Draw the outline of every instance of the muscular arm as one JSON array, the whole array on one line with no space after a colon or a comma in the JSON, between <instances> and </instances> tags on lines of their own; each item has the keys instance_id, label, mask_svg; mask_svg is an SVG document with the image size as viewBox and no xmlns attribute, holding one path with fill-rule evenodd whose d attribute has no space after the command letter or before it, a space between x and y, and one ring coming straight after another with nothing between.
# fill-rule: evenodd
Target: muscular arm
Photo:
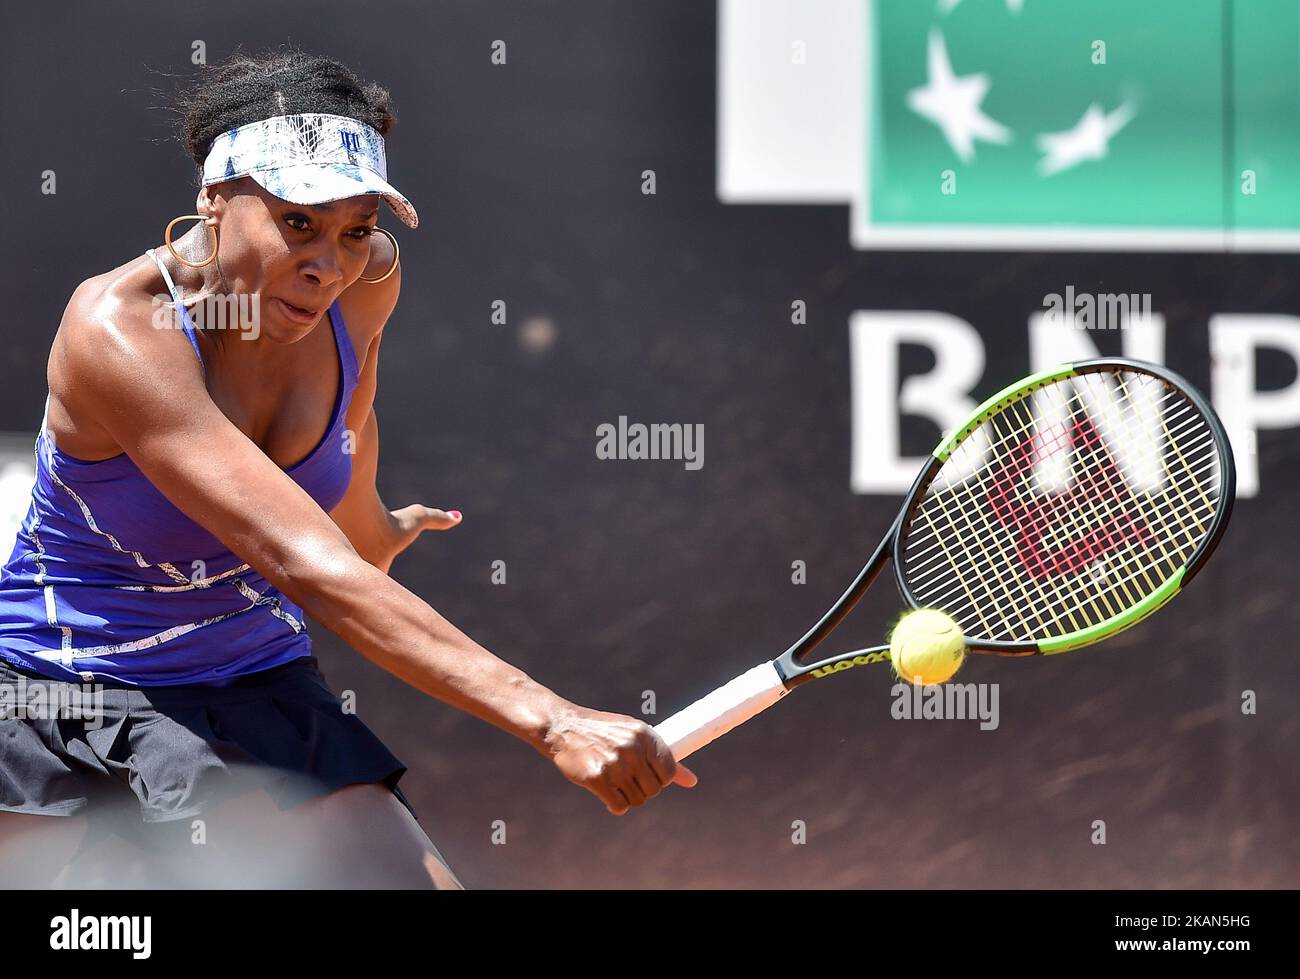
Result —
<instances>
[{"instance_id":1,"label":"muscular arm","mask_svg":"<svg viewBox=\"0 0 1300 979\"><path fill-rule=\"evenodd\" d=\"M65 318L60 398L77 416L94 419L175 506L204 527L312 616L377 665L425 693L507 731L548 755L548 736L578 708L475 643L415 595L367 561L309 495L224 416L208 395L200 367L184 337L172 331L155 331L148 323L148 313L134 314L119 308Z\"/></svg>"},{"instance_id":2,"label":"muscular arm","mask_svg":"<svg viewBox=\"0 0 1300 979\"><path fill-rule=\"evenodd\" d=\"M355 436L356 453L352 458L352 476L346 495L329 513L364 560L387 573L393 559L425 529L445 530L457 525L458 521L441 510L415 504L391 513L380 497L376 485L379 447L378 424L373 405L377 384L377 364L383 331L400 293L401 274L399 270L381 284L355 283L348 291L361 290L351 305L362 310L365 322L375 331L360 360L359 378L347 415L347 427ZM385 268L391 259L386 257L380 260Z\"/></svg>"},{"instance_id":3,"label":"muscular arm","mask_svg":"<svg viewBox=\"0 0 1300 979\"><path fill-rule=\"evenodd\" d=\"M395 534L391 515L378 494L376 483L378 455L378 426L374 410L369 409L359 430L348 425L356 434L357 451L352 460L352 476L346 495L329 514L362 558L386 574L396 554L391 542Z\"/></svg>"}]
</instances>

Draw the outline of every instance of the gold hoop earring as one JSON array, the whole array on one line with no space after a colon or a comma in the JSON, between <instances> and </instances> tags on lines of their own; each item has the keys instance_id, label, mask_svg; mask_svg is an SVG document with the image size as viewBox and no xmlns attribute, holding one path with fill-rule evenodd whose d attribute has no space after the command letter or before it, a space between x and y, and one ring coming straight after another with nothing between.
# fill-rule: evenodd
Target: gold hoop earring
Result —
<instances>
[{"instance_id":1,"label":"gold hoop earring","mask_svg":"<svg viewBox=\"0 0 1300 979\"><path fill-rule=\"evenodd\" d=\"M390 232L376 226L373 230L383 234L388 237L393 244L395 252L393 261L391 266L382 276L375 278L367 278L361 275L359 280L369 283L375 283L383 281L392 275L399 265L400 259L400 247L395 237Z\"/></svg>"},{"instance_id":2,"label":"gold hoop earring","mask_svg":"<svg viewBox=\"0 0 1300 979\"><path fill-rule=\"evenodd\" d=\"M171 233L174 226L183 220L196 219L207 221L207 216L200 214L178 216L168 224L164 234L166 246L169 251L178 262L190 268L203 268L210 264L216 259L219 243L218 234L214 224L208 225L213 241L212 254L205 262L198 264L193 263L180 256L173 246Z\"/></svg>"}]
</instances>

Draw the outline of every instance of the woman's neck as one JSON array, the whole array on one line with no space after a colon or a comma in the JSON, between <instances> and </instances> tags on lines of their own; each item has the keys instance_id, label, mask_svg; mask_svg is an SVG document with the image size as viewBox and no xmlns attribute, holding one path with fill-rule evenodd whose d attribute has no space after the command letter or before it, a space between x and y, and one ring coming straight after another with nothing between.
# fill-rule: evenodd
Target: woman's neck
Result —
<instances>
[{"instance_id":1,"label":"woman's neck","mask_svg":"<svg viewBox=\"0 0 1300 979\"><path fill-rule=\"evenodd\" d=\"M255 298L232 292L216 261L201 268L186 267L165 245L154 250L168 272L184 305L199 328L195 330L206 361L210 356L224 364L261 375L274 372L290 354L285 345L272 342L258 329L260 310L252 304ZM201 261L211 254L211 235L201 223L171 244L175 251L190 262Z\"/></svg>"}]
</instances>

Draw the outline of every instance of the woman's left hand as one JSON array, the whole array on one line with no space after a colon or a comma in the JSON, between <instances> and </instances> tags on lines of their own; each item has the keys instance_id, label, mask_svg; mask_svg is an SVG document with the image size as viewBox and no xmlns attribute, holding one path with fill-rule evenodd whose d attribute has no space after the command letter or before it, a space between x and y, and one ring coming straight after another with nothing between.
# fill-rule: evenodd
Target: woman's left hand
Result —
<instances>
[{"instance_id":1,"label":"woman's left hand","mask_svg":"<svg viewBox=\"0 0 1300 979\"><path fill-rule=\"evenodd\" d=\"M456 510L446 511L419 504L413 504L389 512L389 523L391 530L391 536L387 550L388 556L386 564L405 549L425 530L433 530L442 531L451 529L460 524L463 518L461 512Z\"/></svg>"}]
</instances>

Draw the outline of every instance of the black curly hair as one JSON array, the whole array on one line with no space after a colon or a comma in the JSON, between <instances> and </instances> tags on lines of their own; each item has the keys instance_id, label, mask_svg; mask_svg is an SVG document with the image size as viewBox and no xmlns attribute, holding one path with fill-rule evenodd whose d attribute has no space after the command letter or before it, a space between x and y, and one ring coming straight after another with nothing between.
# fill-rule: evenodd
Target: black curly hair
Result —
<instances>
[{"instance_id":1,"label":"black curly hair","mask_svg":"<svg viewBox=\"0 0 1300 979\"><path fill-rule=\"evenodd\" d=\"M180 130L179 138L201 174L203 163L216 137L221 133L271 116L313 112L337 114L359 120L386 136L397 121L390 92L379 84L362 80L350 67L334 59L311 54L289 45L256 53L246 53L237 48L222 63L204 67L175 98Z\"/></svg>"}]
</instances>

